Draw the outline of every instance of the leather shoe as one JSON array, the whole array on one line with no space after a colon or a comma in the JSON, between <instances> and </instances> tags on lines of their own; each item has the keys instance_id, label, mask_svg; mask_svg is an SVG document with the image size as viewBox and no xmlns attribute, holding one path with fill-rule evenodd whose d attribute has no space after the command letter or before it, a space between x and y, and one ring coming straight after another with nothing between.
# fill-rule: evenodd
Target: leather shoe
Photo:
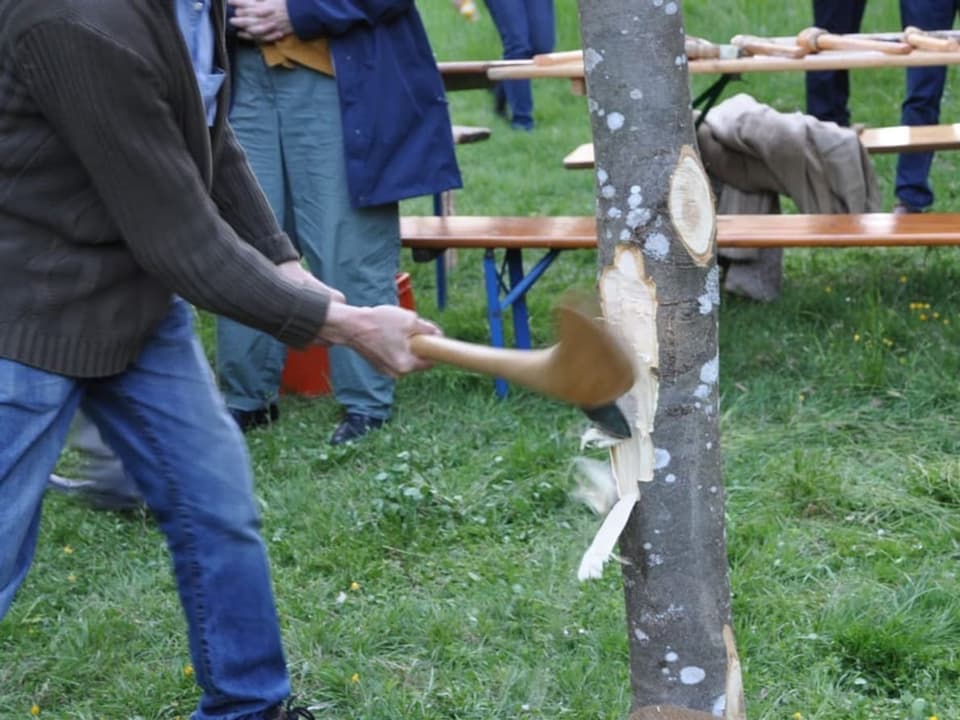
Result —
<instances>
[{"instance_id":1,"label":"leather shoe","mask_svg":"<svg viewBox=\"0 0 960 720\"><path fill-rule=\"evenodd\" d=\"M372 430L382 427L385 423L386 419L355 413L346 413L329 440L330 444L336 446L359 439Z\"/></svg>"},{"instance_id":2,"label":"leather shoe","mask_svg":"<svg viewBox=\"0 0 960 720\"><path fill-rule=\"evenodd\" d=\"M253 410L241 410L233 408L228 409L231 415L243 433L256 428L266 426L279 420L279 409L277 403L272 403L266 408L260 408Z\"/></svg>"}]
</instances>

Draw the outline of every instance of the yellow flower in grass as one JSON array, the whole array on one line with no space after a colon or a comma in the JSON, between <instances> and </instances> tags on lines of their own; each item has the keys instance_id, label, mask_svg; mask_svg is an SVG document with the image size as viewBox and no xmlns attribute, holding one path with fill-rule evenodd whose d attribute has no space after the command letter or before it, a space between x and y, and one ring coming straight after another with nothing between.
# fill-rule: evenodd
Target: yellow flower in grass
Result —
<instances>
[{"instance_id":1,"label":"yellow flower in grass","mask_svg":"<svg viewBox=\"0 0 960 720\"><path fill-rule=\"evenodd\" d=\"M860 342L861 339L861 335L859 333L855 333L853 337L854 342Z\"/></svg>"},{"instance_id":2,"label":"yellow flower in grass","mask_svg":"<svg viewBox=\"0 0 960 720\"><path fill-rule=\"evenodd\" d=\"M31 707L30 712L32 716L39 716L40 712L40 708L37 704L33 704Z\"/></svg>"},{"instance_id":3,"label":"yellow flower in grass","mask_svg":"<svg viewBox=\"0 0 960 720\"><path fill-rule=\"evenodd\" d=\"M68 582L72 583L76 583L77 578L75 574L71 573L67 577Z\"/></svg>"},{"instance_id":4,"label":"yellow flower in grass","mask_svg":"<svg viewBox=\"0 0 960 720\"><path fill-rule=\"evenodd\" d=\"M63 549L64 554L69 554L67 555L73 554L74 550L70 545L66 545Z\"/></svg>"},{"instance_id":5,"label":"yellow flower in grass","mask_svg":"<svg viewBox=\"0 0 960 720\"><path fill-rule=\"evenodd\" d=\"M186 677L191 677L194 673L194 669L190 663L184 666L183 671L183 675Z\"/></svg>"},{"instance_id":6,"label":"yellow flower in grass","mask_svg":"<svg viewBox=\"0 0 960 720\"><path fill-rule=\"evenodd\" d=\"M355 591L359 590L360 589L360 585L358 582L354 581L350 583L350 590Z\"/></svg>"},{"instance_id":7,"label":"yellow flower in grass","mask_svg":"<svg viewBox=\"0 0 960 720\"><path fill-rule=\"evenodd\" d=\"M795 712L792 716L792 720L802 720L803 716L800 712Z\"/></svg>"},{"instance_id":8,"label":"yellow flower in grass","mask_svg":"<svg viewBox=\"0 0 960 720\"><path fill-rule=\"evenodd\" d=\"M359 683L360 679L360 677L358 673L354 673L351 677L351 683Z\"/></svg>"},{"instance_id":9,"label":"yellow flower in grass","mask_svg":"<svg viewBox=\"0 0 960 720\"><path fill-rule=\"evenodd\" d=\"M824 287L824 292L828 294L832 293L833 289L832 286L828 285Z\"/></svg>"},{"instance_id":10,"label":"yellow flower in grass","mask_svg":"<svg viewBox=\"0 0 960 720\"><path fill-rule=\"evenodd\" d=\"M902 284L906 284L908 281L908 277L905 275L901 275L899 278L899 282Z\"/></svg>"}]
</instances>

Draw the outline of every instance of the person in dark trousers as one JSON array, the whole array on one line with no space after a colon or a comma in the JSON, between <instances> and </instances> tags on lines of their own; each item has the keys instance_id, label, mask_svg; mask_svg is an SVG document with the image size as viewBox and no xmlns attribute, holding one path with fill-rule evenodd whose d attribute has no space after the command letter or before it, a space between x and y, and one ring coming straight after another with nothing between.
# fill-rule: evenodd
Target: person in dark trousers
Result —
<instances>
[{"instance_id":1,"label":"person in dark trousers","mask_svg":"<svg viewBox=\"0 0 960 720\"><path fill-rule=\"evenodd\" d=\"M528 59L537 54L552 52L555 44L555 20L553 0L484 0L502 41L504 59ZM530 131L534 127L532 83L528 80L510 80L498 83L494 89L495 107L499 115L509 116L511 127L518 130Z\"/></svg>"},{"instance_id":2,"label":"person in dark trousers","mask_svg":"<svg viewBox=\"0 0 960 720\"><path fill-rule=\"evenodd\" d=\"M245 444L218 391L193 327L192 304L260 329L297 348L315 342L350 344L391 376L427 367L409 348L412 334L439 332L435 326L396 306L356 307L302 269L295 247L279 228L225 119L229 89L222 3L212 0L42 0L0 0L0 343L0 618L6 614L29 568L37 542L44 489L80 405L131 474L168 543L201 696L192 720L269 720L313 717L307 709L286 706L290 687Z\"/></svg>"},{"instance_id":3,"label":"person in dark trousers","mask_svg":"<svg viewBox=\"0 0 960 720\"><path fill-rule=\"evenodd\" d=\"M805 73L806 97L806 112L822 121L832 121L843 127L850 126L850 115L848 104L850 92L849 74L847 70L809 72ZM813 0L814 25L832 33L845 34L859 32L867 0Z\"/></svg>"},{"instance_id":4,"label":"person in dark trousers","mask_svg":"<svg viewBox=\"0 0 960 720\"><path fill-rule=\"evenodd\" d=\"M399 200L442 192L462 185L455 155L443 81L413 0L343 1L334 4L309 0L229 0L240 36L234 44L234 91L229 120L276 215L305 256L312 274L343 292L349 302L360 306L397 303L396 275L400 262ZM223 317L217 321L217 375L228 406L243 429L277 420L280 381L287 348L271 336ZM330 348L330 386L344 414L329 438L333 445L356 441L391 418L395 383L350 348Z\"/></svg>"},{"instance_id":5,"label":"person in dark trousers","mask_svg":"<svg viewBox=\"0 0 960 720\"><path fill-rule=\"evenodd\" d=\"M940 106L947 74L946 66L929 67L912 67L906 69L906 95L901 108L901 123L907 126L939 124ZM897 213L923 212L933 204L934 194L929 181L929 174L933 159L933 152L914 152L899 154L895 177L895 195L897 199L893 211ZM943 30L950 29L960 9L960 0L900 0L901 21L904 27L912 26L925 30Z\"/></svg>"}]
</instances>

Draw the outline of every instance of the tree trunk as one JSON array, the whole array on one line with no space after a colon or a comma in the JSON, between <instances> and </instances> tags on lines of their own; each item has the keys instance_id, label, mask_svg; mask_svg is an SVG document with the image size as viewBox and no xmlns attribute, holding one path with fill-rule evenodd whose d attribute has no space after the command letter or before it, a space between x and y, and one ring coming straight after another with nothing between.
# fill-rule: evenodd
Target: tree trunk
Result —
<instances>
[{"instance_id":1,"label":"tree trunk","mask_svg":"<svg viewBox=\"0 0 960 720\"><path fill-rule=\"evenodd\" d=\"M634 437L611 448L611 463L621 499L641 493L620 539L630 651L633 716L636 720L658 718L744 717L739 667L730 626L730 599L724 531L724 502L718 436L718 272L715 255L715 214L712 194L696 148L681 12L677 0L579 0L589 106L596 161L600 295L607 321L621 333L635 355L639 379L623 404L635 427Z\"/></svg>"}]
</instances>

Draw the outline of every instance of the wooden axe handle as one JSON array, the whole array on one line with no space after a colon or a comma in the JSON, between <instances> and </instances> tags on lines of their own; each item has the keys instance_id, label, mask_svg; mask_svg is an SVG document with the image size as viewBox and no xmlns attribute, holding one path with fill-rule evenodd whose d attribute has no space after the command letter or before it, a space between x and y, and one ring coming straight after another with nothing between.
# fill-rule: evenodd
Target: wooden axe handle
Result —
<instances>
[{"instance_id":1,"label":"wooden axe handle","mask_svg":"<svg viewBox=\"0 0 960 720\"><path fill-rule=\"evenodd\" d=\"M913 49L910 44L903 42L891 42L860 37L852 37L828 33L822 29L813 27L801 31L797 37L797 44L811 52L817 52L821 50L843 50L874 51L889 54L909 54Z\"/></svg>"},{"instance_id":2,"label":"wooden axe handle","mask_svg":"<svg viewBox=\"0 0 960 720\"><path fill-rule=\"evenodd\" d=\"M960 51L960 44L953 38L937 37L915 27L909 26L904 29L902 36L903 41L918 49L936 52L953 52Z\"/></svg>"},{"instance_id":3,"label":"wooden axe handle","mask_svg":"<svg viewBox=\"0 0 960 720\"><path fill-rule=\"evenodd\" d=\"M737 47L749 55L761 55L785 57L797 59L801 58L808 53L807 48L797 45L786 45L755 36L738 34L731 39L731 44Z\"/></svg>"}]
</instances>

